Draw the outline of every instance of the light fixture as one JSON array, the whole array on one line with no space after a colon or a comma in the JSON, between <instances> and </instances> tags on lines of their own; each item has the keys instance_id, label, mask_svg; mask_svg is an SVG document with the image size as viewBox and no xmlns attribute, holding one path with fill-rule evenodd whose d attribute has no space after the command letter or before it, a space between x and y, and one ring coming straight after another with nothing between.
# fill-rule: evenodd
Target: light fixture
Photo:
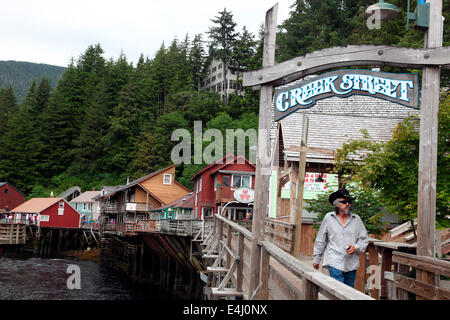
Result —
<instances>
[{"instance_id":1,"label":"light fixture","mask_svg":"<svg viewBox=\"0 0 450 320\"><path fill-rule=\"evenodd\" d=\"M384 21L396 18L399 14L399 10L396 6L389 3L384 2L384 0L380 0L380 2L370 6L366 9L365 14L366 19L376 13L380 20Z\"/></svg>"},{"instance_id":2,"label":"light fixture","mask_svg":"<svg viewBox=\"0 0 450 320\"><path fill-rule=\"evenodd\" d=\"M321 183L325 181L323 179L322 176L321 169L321 165L319 162L319 176L313 181Z\"/></svg>"},{"instance_id":3,"label":"light fixture","mask_svg":"<svg viewBox=\"0 0 450 320\"><path fill-rule=\"evenodd\" d=\"M410 0L407 1L406 24L406 30L408 31L409 20L415 20L415 28L423 30L429 28L430 7L430 3L426 3L425 0L417 0L417 6L414 12L409 12L410 8ZM374 14L382 21L390 20L395 18L400 14L398 9L395 5L388 3L384 2L384 0L380 0L380 2L370 6L366 9L365 14L366 19L367 19Z\"/></svg>"},{"instance_id":4,"label":"light fixture","mask_svg":"<svg viewBox=\"0 0 450 320\"><path fill-rule=\"evenodd\" d=\"M414 12L409 12L410 6L410 0L408 0L407 5L406 26L406 30L408 30L409 20L414 20L415 22L415 28L424 30L428 28L429 27L430 7L430 3L426 3L425 0L418 0L417 5L417 6Z\"/></svg>"}]
</instances>

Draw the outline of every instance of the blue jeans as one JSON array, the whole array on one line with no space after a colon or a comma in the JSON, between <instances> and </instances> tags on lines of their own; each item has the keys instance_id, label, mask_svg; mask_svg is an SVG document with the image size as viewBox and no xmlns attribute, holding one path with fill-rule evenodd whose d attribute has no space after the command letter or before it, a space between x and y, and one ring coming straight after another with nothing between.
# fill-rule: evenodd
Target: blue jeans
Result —
<instances>
[{"instance_id":1,"label":"blue jeans","mask_svg":"<svg viewBox=\"0 0 450 320\"><path fill-rule=\"evenodd\" d=\"M331 277L337 280L346 284L351 287L355 287L354 286L356 275L356 270L345 272L342 271L334 268L328 265L328 269Z\"/></svg>"}]
</instances>

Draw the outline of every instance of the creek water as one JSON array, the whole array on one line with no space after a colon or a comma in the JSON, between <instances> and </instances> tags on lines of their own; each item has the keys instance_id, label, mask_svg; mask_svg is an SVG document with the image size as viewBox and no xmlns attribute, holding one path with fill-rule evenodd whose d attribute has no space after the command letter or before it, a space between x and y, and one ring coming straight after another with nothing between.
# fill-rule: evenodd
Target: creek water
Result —
<instances>
[{"instance_id":1,"label":"creek water","mask_svg":"<svg viewBox=\"0 0 450 320\"><path fill-rule=\"evenodd\" d=\"M46 258L0 257L0 300L142 300L171 299L161 288L137 285L97 263L73 258L50 259ZM74 284L79 284L79 288Z\"/></svg>"}]
</instances>

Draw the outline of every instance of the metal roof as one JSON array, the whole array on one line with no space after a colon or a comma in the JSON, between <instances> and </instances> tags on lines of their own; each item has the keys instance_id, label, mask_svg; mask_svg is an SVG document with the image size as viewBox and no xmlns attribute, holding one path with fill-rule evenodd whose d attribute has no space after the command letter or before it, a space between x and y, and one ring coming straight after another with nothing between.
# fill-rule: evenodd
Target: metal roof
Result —
<instances>
[{"instance_id":1,"label":"metal roof","mask_svg":"<svg viewBox=\"0 0 450 320\"><path fill-rule=\"evenodd\" d=\"M60 201L64 201L64 199L62 198L33 198L15 208L10 211L13 213L39 213L43 211L56 203Z\"/></svg>"}]
</instances>

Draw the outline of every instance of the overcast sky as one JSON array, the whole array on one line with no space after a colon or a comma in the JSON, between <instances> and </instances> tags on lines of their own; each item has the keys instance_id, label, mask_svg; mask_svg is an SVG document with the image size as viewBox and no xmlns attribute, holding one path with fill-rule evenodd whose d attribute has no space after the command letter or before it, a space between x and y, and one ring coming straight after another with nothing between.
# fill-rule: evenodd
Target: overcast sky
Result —
<instances>
[{"instance_id":1,"label":"overcast sky","mask_svg":"<svg viewBox=\"0 0 450 320\"><path fill-rule=\"evenodd\" d=\"M13 0L11 1L2 1L0 8L0 60L13 60L67 66L72 57L76 59L91 45L99 43L105 52L103 57L117 59L122 50L128 60L136 63L141 53L152 58L163 42L168 46L175 37L182 41L188 33L191 41L196 34L202 33L206 41L206 33L213 24L211 20L225 8L233 13L234 20L237 24L237 31L241 31L244 25L256 36L260 25L264 23L266 11L278 2L278 25L287 18L294 0L121 0Z\"/></svg>"}]
</instances>

